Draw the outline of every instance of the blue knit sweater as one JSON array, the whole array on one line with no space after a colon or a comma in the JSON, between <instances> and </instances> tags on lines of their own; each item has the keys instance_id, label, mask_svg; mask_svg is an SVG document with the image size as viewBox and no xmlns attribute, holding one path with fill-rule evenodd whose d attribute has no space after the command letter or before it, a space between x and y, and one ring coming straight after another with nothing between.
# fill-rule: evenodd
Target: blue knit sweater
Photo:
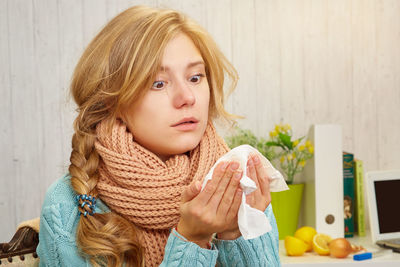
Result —
<instances>
[{"instance_id":1,"label":"blue knit sweater","mask_svg":"<svg viewBox=\"0 0 400 267\"><path fill-rule=\"evenodd\" d=\"M201 267L210 266L247 266L280 266L279 252L278 245L279 241L277 228L271 205L269 205L265 212L271 222L273 229L272 231L260 237L249 240L245 240L241 237L231 241L214 239L212 249L203 249L196 244L188 241L173 229L169 237L165 250L164 260L160 266L166 266L170 267L179 266L197 266ZM40 222L39 244L37 248L37 253L40 258L40 266L91 266L89 259L83 255L79 253L76 242L76 230L78 222L80 218L74 192L70 184L70 176L67 175L56 181L48 190L42 208ZM99 199L96 204L95 212L100 213L109 212L109 208Z\"/></svg>"}]
</instances>

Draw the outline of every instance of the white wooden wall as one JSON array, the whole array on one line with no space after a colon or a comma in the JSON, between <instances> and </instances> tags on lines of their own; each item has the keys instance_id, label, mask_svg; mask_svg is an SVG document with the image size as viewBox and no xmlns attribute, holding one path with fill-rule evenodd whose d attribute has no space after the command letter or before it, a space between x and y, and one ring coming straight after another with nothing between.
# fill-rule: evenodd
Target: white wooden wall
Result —
<instances>
[{"instance_id":1,"label":"white wooden wall","mask_svg":"<svg viewBox=\"0 0 400 267\"><path fill-rule=\"evenodd\" d=\"M227 104L230 111L248 117L239 124L253 130L258 135L267 135L276 122L290 123L298 136L305 134L312 123L336 123L343 126L344 148L365 161L365 170L400 168L400 1L396 0L221 0L117 1L95 0L0 0L0 128L0 242L10 239L18 222L38 216L46 189L52 182L66 172L69 158L74 106L68 95L68 87L73 68L84 48L99 29L113 16L127 7L140 3L155 6L171 7L187 13L208 29L227 56L239 71L240 79L237 90Z\"/></svg>"}]
</instances>

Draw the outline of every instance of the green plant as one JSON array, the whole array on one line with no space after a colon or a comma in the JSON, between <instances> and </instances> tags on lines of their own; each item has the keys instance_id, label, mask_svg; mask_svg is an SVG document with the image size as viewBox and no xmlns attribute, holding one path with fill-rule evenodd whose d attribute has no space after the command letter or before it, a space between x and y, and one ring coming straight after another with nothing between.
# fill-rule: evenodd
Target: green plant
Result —
<instances>
[{"instance_id":1,"label":"green plant","mask_svg":"<svg viewBox=\"0 0 400 267\"><path fill-rule=\"evenodd\" d=\"M290 124L283 125L279 124L276 125L274 130L270 132L270 140L265 144L270 148L274 148L274 159L279 159L281 169L286 177L286 181L288 184L292 184L296 174L302 171L307 161L313 157L314 150L313 146L309 140L304 140L304 136L300 138L293 140L292 131Z\"/></svg>"},{"instance_id":2,"label":"green plant","mask_svg":"<svg viewBox=\"0 0 400 267\"><path fill-rule=\"evenodd\" d=\"M245 130L238 127L236 127L234 131L234 134L225 138L225 140L227 144L231 149L240 145L246 144L250 145L255 148L265 157L269 160L270 160L275 157L273 149L267 145L267 141L263 138L259 138L254 135L251 130Z\"/></svg>"}]
</instances>

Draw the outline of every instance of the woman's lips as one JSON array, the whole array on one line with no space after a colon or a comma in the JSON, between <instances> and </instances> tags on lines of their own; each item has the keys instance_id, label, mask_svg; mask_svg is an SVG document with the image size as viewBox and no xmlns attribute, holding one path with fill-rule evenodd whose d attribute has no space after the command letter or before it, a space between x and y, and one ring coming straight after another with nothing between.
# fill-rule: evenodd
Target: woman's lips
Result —
<instances>
[{"instance_id":1,"label":"woman's lips","mask_svg":"<svg viewBox=\"0 0 400 267\"><path fill-rule=\"evenodd\" d=\"M198 123L198 120L194 117L187 117L183 118L179 121L176 123L170 126L174 127L178 126L182 124L189 123L187 124L192 123Z\"/></svg>"},{"instance_id":2,"label":"woman's lips","mask_svg":"<svg viewBox=\"0 0 400 267\"><path fill-rule=\"evenodd\" d=\"M197 122L192 121L186 122L185 122L178 124L172 127L180 131L192 131L196 129L198 125L198 122L196 121Z\"/></svg>"}]
</instances>

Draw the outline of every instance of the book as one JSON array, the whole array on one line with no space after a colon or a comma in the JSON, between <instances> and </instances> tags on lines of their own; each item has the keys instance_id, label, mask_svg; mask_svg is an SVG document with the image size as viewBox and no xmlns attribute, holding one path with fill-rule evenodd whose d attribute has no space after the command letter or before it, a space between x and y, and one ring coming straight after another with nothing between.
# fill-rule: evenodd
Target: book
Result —
<instances>
[{"instance_id":1,"label":"book","mask_svg":"<svg viewBox=\"0 0 400 267\"><path fill-rule=\"evenodd\" d=\"M354 233L354 206L355 202L354 193L354 155L351 153L343 152L343 193L344 197L343 201L344 205L343 204L344 210L344 229L345 237L353 237Z\"/></svg>"},{"instance_id":2,"label":"book","mask_svg":"<svg viewBox=\"0 0 400 267\"><path fill-rule=\"evenodd\" d=\"M364 176L363 161L357 159L355 160L354 161L354 165L355 179L354 177L355 185L355 218L354 222L355 226L355 231L358 235L359 236L364 236L366 235L365 228L365 219L364 196Z\"/></svg>"}]
</instances>

